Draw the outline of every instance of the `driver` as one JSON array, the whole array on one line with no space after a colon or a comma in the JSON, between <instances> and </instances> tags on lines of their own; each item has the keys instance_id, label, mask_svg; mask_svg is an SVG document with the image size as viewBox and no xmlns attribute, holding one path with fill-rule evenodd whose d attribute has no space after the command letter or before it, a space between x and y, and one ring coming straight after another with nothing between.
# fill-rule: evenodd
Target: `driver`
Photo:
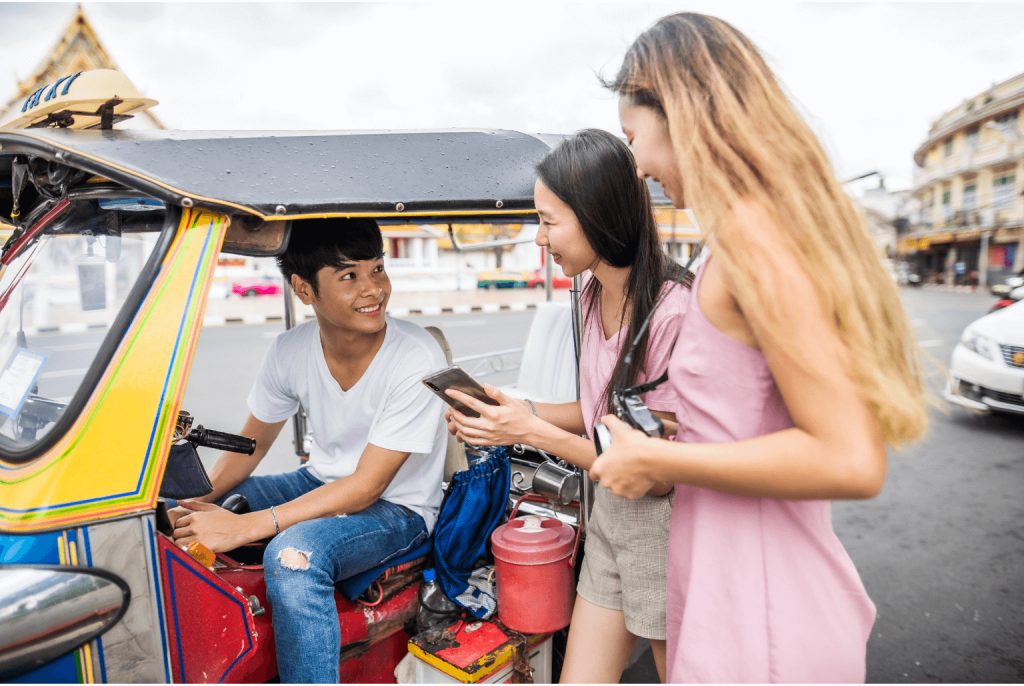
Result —
<instances>
[{"instance_id":1,"label":"driver","mask_svg":"<svg viewBox=\"0 0 1024 686\"><path fill-rule=\"evenodd\" d=\"M196 539L217 553L271 537L263 561L276 641L278 667L282 682L337 683L339 676L340 631L334 597L334 583L395 559L427 541L439 509L447 435L442 420L443 403L420 382L425 375L445 366L444 354L429 332L414 324L385 317L391 286L384 268L382 235L375 221L364 219L322 219L295 223L286 252L276 262L302 302L311 306L316 318L276 337L247 399L250 413L240 433L257 440L253 456L223 453L211 471L214 492L200 499L180 502L171 512L176 542L184 546ZM307 412L313 440L308 463L293 472L266 476L250 476L285 424L301 407ZM253 512L237 515L214 504L235 493L245 495Z\"/></svg>"}]
</instances>

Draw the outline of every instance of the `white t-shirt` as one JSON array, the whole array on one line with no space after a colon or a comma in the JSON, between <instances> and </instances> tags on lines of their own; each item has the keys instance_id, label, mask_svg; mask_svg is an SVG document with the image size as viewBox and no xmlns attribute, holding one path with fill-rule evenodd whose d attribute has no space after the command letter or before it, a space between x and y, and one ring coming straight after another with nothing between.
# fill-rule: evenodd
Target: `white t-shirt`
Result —
<instances>
[{"instance_id":1,"label":"white t-shirt","mask_svg":"<svg viewBox=\"0 0 1024 686\"><path fill-rule=\"evenodd\" d=\"M313 439L308 466L325 483L353 474L368 442L385 449L411 453L381 497L387 501L407 507L421 515L431 532L440 503L447 436L443 421L443 403L420 382L423 377L446 366L445 356L434 338L420 326L388 317L383 343L361 378L347 391L343 391L327 367L316 320L307 322L278 336L269 350L248 398L249 410L258 420L271 424L291 417L301 406L306 409Z\"/></svg>"}]
</instances>

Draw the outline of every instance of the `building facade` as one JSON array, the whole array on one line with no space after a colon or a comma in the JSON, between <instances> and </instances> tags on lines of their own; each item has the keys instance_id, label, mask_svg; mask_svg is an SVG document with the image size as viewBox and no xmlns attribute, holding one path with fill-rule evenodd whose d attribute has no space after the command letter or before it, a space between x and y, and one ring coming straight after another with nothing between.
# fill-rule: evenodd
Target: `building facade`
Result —
<instances>
[{"instance_id":1,"label":"building facade","mask_svg":"<svg viewBox=\"0 0 1024 686\"><path fill-rule=\"evenodd\" d=\"M906 226L900 228L898 251L928 282L987 286L1024 267L1024 76L1023 72L970 98L937 119L914 155L916 165L913 195L917 209Z\"/></svg>"}]
</instances>

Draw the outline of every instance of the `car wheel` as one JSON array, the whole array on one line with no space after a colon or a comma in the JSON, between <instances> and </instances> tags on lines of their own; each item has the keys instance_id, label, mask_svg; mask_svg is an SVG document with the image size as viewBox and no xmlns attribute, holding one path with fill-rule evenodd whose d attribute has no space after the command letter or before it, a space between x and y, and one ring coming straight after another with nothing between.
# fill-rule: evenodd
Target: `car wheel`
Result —
<instances>
[{"instance_id":1,"label":"car wheel","mask_svg":"<svg viewBox=\"0 0 1024 686\"><path fill-rule=\"evenodd\" d=\"M255 291L251 289L244 291L243 297L250 297L256 295Z\"/></svg>"},{"instance_id":2,"label":"car wheel","mask_svg":"<svg viewBox=\"0 0 1024 686\"><path fill-rule=\"evenodd\" d=\"M498 287L497 284L492 282L493 283L488 283L486 286L486 290L494 290Z\"/></svg>"}]
</instances>

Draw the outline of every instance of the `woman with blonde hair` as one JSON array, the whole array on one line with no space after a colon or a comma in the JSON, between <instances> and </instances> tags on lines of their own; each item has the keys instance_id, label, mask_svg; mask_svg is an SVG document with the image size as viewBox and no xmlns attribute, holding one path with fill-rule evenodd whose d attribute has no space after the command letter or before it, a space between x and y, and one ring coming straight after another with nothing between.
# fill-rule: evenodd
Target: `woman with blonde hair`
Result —
<instances>
[{"instance_id":1,"label":"woman with blonde hair","mask_svg":"<svg viewBox=\"0 0 1024 686\"><path fill-rule=\"evenodd\" d=\"M677 393L677 441L650 438L611 416L602 419L612 435L611 448L595 461L591 474L615 495L637 497L661 481L677 484L669 537L667 608L667 660L669 681L724 682L864 681L866 644L876 613L853 564L831 527L830 499L872 498L882 489L886 471L886 447L919 438L927 425L916 345L898 295L852 203L837 183L821 145L796 112L753 44L730 24L713 17L685 12L663 18L634 42L610 88L619 94L620 121L641 173L660 182L675 205L695 208L710 249L696 279L669 367L670 382Z\"/></svg>"}]
</instances>

